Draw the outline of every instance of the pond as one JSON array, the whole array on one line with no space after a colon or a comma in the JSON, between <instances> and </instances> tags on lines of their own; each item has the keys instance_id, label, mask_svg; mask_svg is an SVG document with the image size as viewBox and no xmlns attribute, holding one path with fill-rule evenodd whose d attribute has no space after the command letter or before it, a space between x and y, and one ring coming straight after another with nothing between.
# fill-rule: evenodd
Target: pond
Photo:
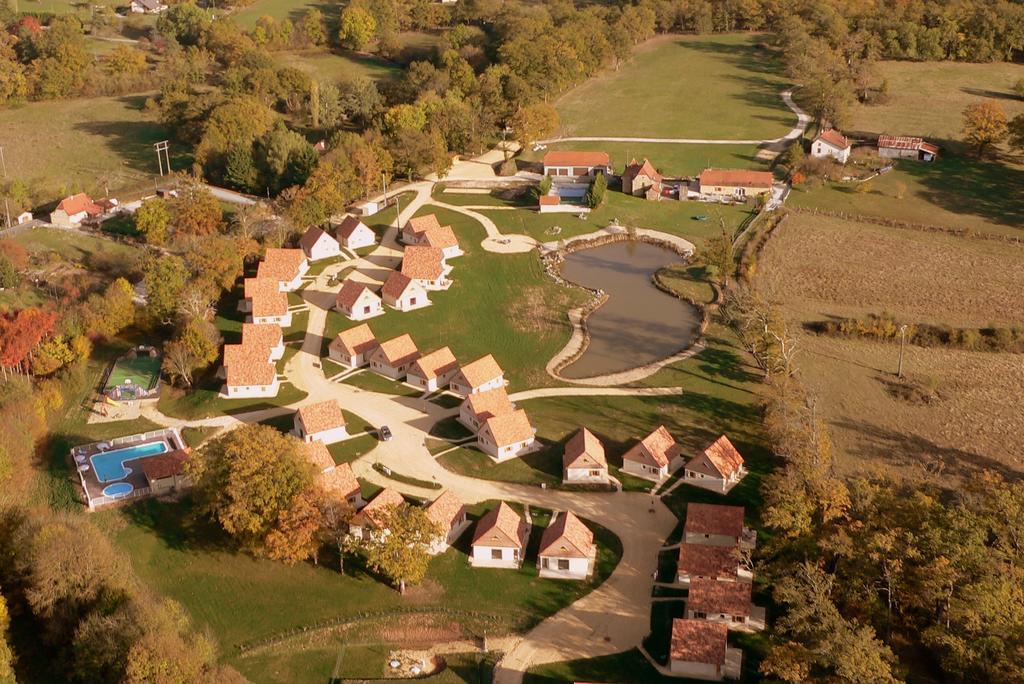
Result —
<instances>
[{"instance_id":1,"label":"pond","mask_svg":"<svg viewBox=\"0 0 1024 684\"><path fill-rule=\"evenodd\" d=\"M645 365L668 357L690 346L699 338L701 315L697 308L662 291L653 285L651 278L659 269L679 261L680 257L669 249L638 241L624 241L575 252L567 256L561 268L561 275L567 280L590 288L601 289L609 295L608 300L588 317L587 326L590 333L590 344L580 357L561 371L562 377L578 379L620 372Z\"/></svg>"}]
</instances>

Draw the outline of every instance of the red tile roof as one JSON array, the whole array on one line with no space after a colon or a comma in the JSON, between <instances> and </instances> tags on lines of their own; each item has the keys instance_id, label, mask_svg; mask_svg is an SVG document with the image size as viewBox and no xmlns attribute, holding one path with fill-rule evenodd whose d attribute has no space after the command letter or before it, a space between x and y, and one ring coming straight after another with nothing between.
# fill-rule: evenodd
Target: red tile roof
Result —
<instances>
[{"instance_id":1,"label":"red tile roof","mask_svg":"<svg viewBox=\"0 0 1024 684\"><path fill-rule=\"evenodd\" d=\"M508 446L533 439L535 432L524 409L518 409L509 413L490 417L484 423L480 431L490 434L496 446L501 447Z\"/></svg>"},{"instance_id":2,"label":"red tile roof","mask_svg":"<svg viewBox=\"0 0 1024 684\"><path fill-rule=\"evenodd\" d=\"M328 400L302 406L297 411L298 417L307 434L313 434L345 426L346 422L341 408L335 400Z\"/></svg>"},{"instance_id":3,"label":"red tile roof","mask_svg":"<svg viewBox=\"0 0 1024 684\"><path fill-rule=\"evenodd\" d=\"M295 279L299 274L301 265L307 259L302 249L268 248L264 257L257 270L257 277L274 279L280 282L289 282Z\"/></svg>"},{"instance_id":4,"label":"red tile roof","mask_svg":"<svg viewBox=\"0 0 1024 684\"><path fill-rule=\"evenodd\" d=\"M404 499L398 491L390 488L384 488L370 502L353 517L353 524L358 525L369 523L379 526L385 519L386 514L405 503Z\"/></svg>"},{"instance_id":5,"label":"red tile roof","mask_svg":"<svg viewBox=\"0 0 1024 684\"><path fill-rule=\"evenodd\" d=\"M706 169L700 174L699 181L701 186L751 187L772 187L774 180L772 171L760 171L717 169Z\"/></svg>"},{"instance_id":6,"label":"red tile roof","mask_svg":"<svg viewBox=\"0 0 1024 684\"><path fill-rule=\"evenodd\" d=\"M346 499L359 493L361 488L350 464L344 463L322 473L319 478L320 485L325 492Z\"/></svg>"},{"instance_id":7,"label":"red tile roof","mask_svg":"<svg viewBox=\"0 0 1024 684\"><path fill-rule=\"evenodd\" d=\"M723 666L726 660L728 627L725 623L710 622L706 620L686 619L677 618L673 620L669 660Z\"/></svg>"},{"instance_id":8,"label":"red tile roof","mask_svg":"<svg viewBox=\"0 0 1024 684\"><path fill-rule=\"evenodd\" d=\"M453 370L458 366L458 362L448 346L446 346L422 356L416 360L410 370L410 374L427 379L432 379L449 372Z\"/></svg>"},{"instance_id":9,"label":"red tile roof","mask_svg":"<svg viewBox=\"0 0 1024 684\"><path fill-rule=\"evenodd\" d=\"M372 230L356 217L351 215L346 215L341 223L336 230L337 236L343 239L348 239L361 225L369 230Z\"/></svg>"},{"instance_id":10,"label":"red tile roof","mask_svg":"<svg viewBox=\"0 0 1024 684\"><path fill-rule=\"evenodd\" d=\"M458 524L465 512L465 506L451 490L446 490L426 506L426 515L434 522L439 525L446 534Z\"/></svg>"},{"instance_id":11,"label":"red tile roof","mask_svg":"<svg viewBox=\"0 0 1024 684\"><path fill-rule=\"evenodd\" d=\"M904 136L879 135L877 145L879 148L912 150L919 150L924 140L920 137Z\"/></svg>"},{"instance_id":12,"label":"red tile roof","mask_svg":"<svg viewBox=\"0 0 1024 684\"><path fill-rule=\"evenodd\" d=\"M254 317L271 317L284 316L288 311L288 303L287 294L280 291L279 280L258 277L245 279L245 296L251 300L251 312Z\"/></svg>"},{"instance_id":13,"label":"red tile roof","mask_svg":"<svg viewBox=\"0 0 1024 684\"><path fill-rule=\"evenodd\" d=\"M336 243L336 240L317 226L310 226L299 240L299 246L308 254L322 238L326 238L331 241Z\"/></svg>"},{"instance_id":14,"label":"red tile roof","mask_svg":"<svg viewBox=\"0 0 1024 684\"><path fill-rule=\"evenodd\" d=\"M566 443L563 459L563 468L607 469L607 464L604 447L600 441L594 434L584 427L575 433Z\"/></svg>"},{"instance_id":15,"label":"red tile roof","mask_svg":"<svg viewBox=\"0 0 1024 684\"><path fill-rule=\"evenodd\" d=\"M397 271L392 271L384 283L381 293L383 295L397 300L402 296L413 281L407 276Z\"/></svg>"},{"instance_id":16,"label":"red tile roof","mask_svg":"<svg viewBox=\"0 0 1024 684\"><path fill-rule=\"evenodd\" d=\"M688 611L702 612L708 614L724 614L738 616L750 616L752 586L749 582L724 582L714 579L694 579L690 582L686 607Z\"/></svg>"},{"instance_id":17,"label":"red tile roof","mask_svg":"<svg viewBox=\"0 0 1024 684\"><path fill-rule=\"evenodd\" d=\"M262 348L270 349L279 345L283 342L283 332L279 324L273 323L263 323L259 324L251 323L243 323L242 330L242 344Z\"/></svg>"},{"instance_id":18,"label":"red tile roof","mask_svg":"<svg viewBox=\"0 0 1024 684\"><path fill-rule=\"evenodd\" d=\"M594 550L593 533L576 515L568 511L561 515L545 529L541 539L538 555L543 556L566 558L590 558Z\"/></svg>"},{"instance_id":19,"label":"red tile roof","mask_svg":"<svg viewBox=\"0 0 1024 684\"><path fill-rule=\"evenodd\" d=\"M441 228L440 224L435 214L429 214L423 216L413 217L407 222L406 227L409 231L415 234L423 233L431 229Z\"/></svg>"},{"instance_id":20,"label":"red tile roof","mask_svg":"<svg viewBox=\"0 0 1024 684\"><path fill-rule=\"evenodd\" d=\"M273 384L276 374L276 366L269 361L269 348L254 346L253 344L224 345L224 365L227 385L234 387L247 386L268 386Z\"/></svg>"},{"instance_id":21,"label":"red tile roof","mask_svg":"<svg viewBox=\"0 0 1024 684\"><path fill-rule=\"evenodd\" d=\"M466 398L464 404L477 420L482 422L493 416L505 415L514 411L515 409L504 387L499 387L494 389L473 394Z\"/></svg>"},{"instance_id":22,"label":"red tile roof","mask_svg":"<svg viewBox=\"0 0 1024 684\"><path fill-rule=\"evenodd\" d=\"M336 304L345 309L351 310L358 300L363 294L364 291L368 291L374 298L379 299L379 297L367 283L357 281L349 279L345 281L341 288L336 296Z\"/></svg>"},{"instance_id":23,"label":"red tile roof","mask_svg":"<svg viewBox=\"0 0 1024 684\"><path fill-rule=\"evenodd\" d=\"M443 252L440 248L423 246L409 246L405 248L401 265L401 273L409 278L432 281L441 278L444 274L445 261Z\"/></svg>"},{"instance_id":24,"label":"red tile roof","mask_svg":"<svg viewBox=\"0 0 1024 684\"><path fill-rule=\"evenodd\" d=\"M331 455L327 446L320 440L315 440L303 445L305 454L309 462L312 463L318 472L322 472L335 468L335 463Z\"/></svg>"},{"instance_id":25,"label":"red tile roof","mask_svg":"<svg viewBox=\"0 0 1024 684\"><path fill-rule=\"evenodd\" d=\"M377 342L373 333L367 324L364 323L352 328L339 332L332 344L338 348L346 355L354 355L368 352L377 346Z\"/></svg>"},{"instance_id":26,"label":"red tile roof","mask_svg":"<svg viewBox=\"0 0 1024 684\"><path fill-rule=\"evenodd\" d=\"M380 355L390 366L399 366L412 361L419 357L420 353L412 339L408 334L404 334L386 341L380 344L379 348L375 355Z\"/></svg>"},{"instance_id":27,"label":"red tile roof","mask_svg":"<svg viewBox=\"0 0 1024 684\"><path fill-rule=\"evenodd\" d=\"M539 198L539 205L544 206L558 206L561 202L561 197L558 195L544 195Z\"/></svg>"},{"instance_id":28,"label":"red tile roof","mask_svg":"<svg viewBox=\"0 0 1024 684\"><path fill-rule=\"evenodd\" d=\"M95 203L89 196L84 193L80 193L63 198L55 208L63 211L70 216L79 213L84 212L91 216L99 215L103 212L102 207Z\"/></svg>"},{"instance_id":29,"label":"red tile roof","mask_svg":"<svg viewBox=\"0 0 1024 684\"><path fill-rule=\"evenodd\" d=\"M423 233L424 242L428 246L437 248L442 250L451 247L458 247L459 243L452 227L447 225L429 229Z\"/></svg>"},{"instance_id":30,"label":"red tile roof","mask_svg":"<svg viewBox=\"0 0 1024 684\"><path fill-rule=\"evenodd\" d=\"M727 479L742 468L744 460L727 436L723 435L703 451L705 455L722 476Z\"/></svg>"},{"instance_id":31,"label":"red tile roof","mask_svg":"<svg viewBox=\"0 0 1024 684\"><path fill-rule=\"evenodd\" d=\"M736 547L728 547L689 543L682 543L679 548L677 567L679 575L699 576L709 578L736 578L738 574L738 568L740 560L739 553Z\"/></svg>"},{"instance_id":32,"label":"red tile roof","mask_svg":"<svg viewBox=\"0 0 1024 684\"><path fill-rule=\"evenodd\" d=\"M523 549L525 547L527 526L521 517L505 502L500 502L496 508L490 510L479 520L471 544L492 547Z\"/></svg>"},{"instance_id":33,"label":"red tile roof","mask_svg":"<svg viewBox=\"0 0 1024 684\"><path fill-rule=\"evenodd\" d=\"M680 447L664 426L660 426L644 438L623 456L624 461L631 461L659 467L667 467L680 451Z\"/></svg>"},{"instance_id":34,"label":"red tile roof","mask_svg":"<svg viewBox=\"0 0 1024 684\"><path fill-rule=\"evenodd\" d=\"M688 534L708 534L739 538L743 535L744 508L736 506L695 503L688 503L684 531Z\"/></svg>"},{"instance_id":35,"label":"red tile roof","mask_svg":"<svg viewBox=\"0 0 1024 684\"><path fill-rule=\"evenodd\" d=\"M850 144L847 138L838 131L834 129L828 129L818 134L814 141L821 140L836 148L841 150L849 148Z\"/></svg>"},{"instance_id":36,"label":"red tile roof","mask_svg":"<svg viewBox=\"0 0 1024 684\"><path fill-rule=\"evenodd\" d=\"M569 166L578 167L609 166L610 160L608 153L599 151L554 150L546 153L543 158L544 167L552 166L561 167Z\"/></svg>"},{"instance_id":37,"label":"red tile roof","mask_svg":"<svg viewBox=\"0 0 1024 684\"><path fill-rule=\"evenodd\" d=\"M622 174L623 180L627 179L631 180L641 175L652 179L658 182L663 181L663 176L656 170L648 159L644 158L643 163L638 163L634 158L626 167Z\"/></svg>"},{"instance_id":38,"label":"red tile roof","mask_svg":"<svg viewBox=\"0 0 1024 684\"><path fill-rule=\"evenodd\" d=\"M465 384L472 388L476 388L503 375L503 371L491 354L487 355L460 367L459 378L465 380Z\"/></svg>"}]
</instances>

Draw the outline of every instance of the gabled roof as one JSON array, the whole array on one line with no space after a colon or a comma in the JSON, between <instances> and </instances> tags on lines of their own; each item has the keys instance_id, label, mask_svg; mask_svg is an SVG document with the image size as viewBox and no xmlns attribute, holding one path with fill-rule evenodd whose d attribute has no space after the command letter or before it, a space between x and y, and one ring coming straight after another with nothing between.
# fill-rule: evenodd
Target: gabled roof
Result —
<instances>
[{"instance_id":1,"label":"gabled roof","mask_svg":"<svg viewBox=\"0 0 1024 684\"><path fill-rule=\"evenodd\" d=\"M502 501L497 507L487 512L478 522L473 536L472 545L481 545L490 547L511 548L523 549L525 547L527 526L523 520L509 505Z\"/></svg>"},{"instance_id":2,"label":"gabled roof","mask_svg":"<svg viewBox=\"0 0 1024 684\"><path fill-rule=\"evenodd\" d=\"M736 578L738 574L738 568L740 560L736 547L729 547L689 543L680 544L677 565L679 575L690 575L711 578Z\"/></svg>"},{"instance_id":3,"label":"gabled roof","mask_svg":"<svg viewBox=\"0 0 1024 684\"><path fill-rule=\"evenodd\" d=\"M493 416L505 415L514 411L515 409L504 387L499 387L489 390L470 395L464 400L464 404L477 420L483 421Z\"/></svg>"},{"instance_id":4,"label":"gabled roof","mask_svg":"<svg viewBox=\"0 0 1024 684\"><path fill-rule=\"evenodd\" d=\"M774 180L772 172L766 171L734 170L709 168L700 173L699 182L701 186L758 187L772 187Z\"/></svg>"},{"instance_id":5,"label":"gabled roof","mask_svg":"<svg viewBox=\"0 0 1024 684\"><path fill-rule=\"evenodd\" d=\"M224 366L226 373L226 383L230 386L264 386L273 384L276 374L276 366L269 361L269 348L254 345L253 344L224 345Z\"/></svg>"},{"instance_id":6,"label":"gabled roof","mask_svg":"<svg viewBox=\"0 0 1024 684\"><path fill-rule=\"evenodd\" d=\"M354 232L362 227L373 232L368 226L356 217L352 215L346 215L336 230L336 234L339 238L346 239L350 238Z\"/></svg>"},{"instance_id":7,"label":"gabled roof","mask_svg":"<svg viewBox=\"0 0 1024 684\"><path fill-rule=\"evenodd\" d=\"M359 493L361 488L352 468L349 463L344 463L322 473L319 478L320 487L327 493L338 496L344 499Z\"/></svg>"},{"instance_id":8,"label":"gabled roof","mask_svg":"<svg viewBox=\"0 0 1024 684\"><path fill-rule=\"evenodd\" d=\"M581 167L602 166L609 166L610 162L608 153L599 151L554 150L546 153L543 158L543 164L545 167L550 166L577 166Z\"/></svg>"},{"instance_id":9,"label":"gabled roof","mask_svg":"<svg viewBox=\"0 0 1024 684\"><path fill-rule=\"evenodd\" d=\"M590 558L594 550L593 533L576 515L568 511L561 515L545 529L541 539L538 555L563 558Z\"/></svg>"},{"instance_id":10,"label":"gabled roof","mask_svg":"<svg viewBox=\"0 0 1024 684\"><path fill-rule=\"evenodd\" d=\"M276 347L283 342L283 332L279 324L273 323L243 323L242 330L242 344L269 349Z\"/></svg>"},{"instance_id":11,"label":"gabled roof","mask_svg":"<svg viewBox=\"0 0 1024 684\"><path fill-rule=\"evenodd\" d=\"M405 504L405 500L397 490L389 488L384 488L370 502L353 517L352 524L359 526L368 523L376 525L380 525L384 519L386 512Z\"/></svg>"},{"instance_id":12,"label":"gabled roof","mask_svg":"<svg viewBox=\"0 0 1024 684\"><path fill-rule=\"evenodd\" d=\"M815 142L820 140L839 150L844 150L850 147L848 139L835 129L827 129L818 134L818 135L814 140Z\"/></svg>"},{"instance_id":13,"label":"gabled roof","mask_svg":"<svg viewBox=\"0 0 1024 684\"><path fill-rule=\"evenodd\" d=\"M451 490L447 489L426 506L425 510L428 517L446 532L453 528L465 512L465 506Z\"/></svg>"},{"instance_id":14,"label":"gabled roof","mask_svg":"<svg viewBox=\"0 0 1024 684\"><path fill-rule=\"evenodd\" d=\"M446 225L435 228L431 228L423 232L423 238L426 245L440 249L444 249L450 247L457 247L459 243L454 231L451 227Z\"/></svg>"},{"instance_id":15,"label":"gabled roof","mask_svg":"<svg viewBox=\"0 0 1024 684\"><path fill-rule=\"evenodd\" d=\"M459 374L459 377L465 380L465 384L474 388L479 387L496 378L503 376L503 371L491 354L488 354L468 364L461 366Z\"/></svg>"},{"instance_id":16,"label":"gabled roof","mask_svg":"<svg viewBox=\"0 0 1024 684\"><path fill-rule=\"evenodd\" d=\"M368 292L373 298L379 300L380 298L367 283L357 281L349 279L345 281L341 288L336 296L336 304L343 308L351 310L363 294L364 292Z\"/></svg>"},{"instance_id":17,"label":"gabled roof","mask_svg":"<svg viewBox=\"0 0 1024 684\"><path fill-rule=\"evenodd\" d=\"M359 354L365 353L377 346L376 338L368 325L364 323L352 328L339 332L332 344L338 348L346 355L353 356Z\"/></svg>"},{"instance_id":18,"label":"gabled roof","mask_svg":"<svg viewBox=\"0 0 1024 684\"><path fill-rule=\"evenodd\" d=\"M397 271L392 271L384 283L381 293L383 295L396 300L402 297L410 287L415 289L420 292L425 292L422 287L407 276Z\"/></svg>"},{"instance_id":19,"label":"gabled roof","mask_svg":"<svg viewBox=\"0 0 1024 684\"><path fill-rule=\"evenodd\" d=\"M496 446L501 447L508 446L532 439L534 435L534 430L525 411L520 408L509 413L488 418L481 429L481 433L485 432L491 435Z\"/></svg>"},{"instance_id":20,"label":"gabled roof","mask_svg":"<svg viewBox=\"0 0 1024 684\"><path fill-rule=\"evenodd\" d=\"M148 480L159 480L183 473L185 463L189 456L189 449L183 450L174 450L142 459L142 469L145 476Z\"/></svg>"},{"instance_id":21,"label":"gabled roof","mask_svg":"<svg viewBox=\"0 0 1024 684\"><path fill-rule=\"evenodd\" d=\"M921 137L905 136L879 135L877 146L880 148L914 150L918 150L924 141Z\"/></svg>"},{"instance_id":22,"label":"gabled roof","mask_svg":"<svg viewBox=\"0 0 1024 684\"><path fill-rule=\"evenodd\" d=\"M648 159L644 158L643 163L638 163L634 158L626 167L622 175L623 179L627 179L631 180L641 175L652 179L658 182L663 181L663 176L656 170Z\"/></svg>"},{"instance_id":23,"label":"gabled roof","mask_svg":"<svg viewBox=\"0 0 1024 684\"><path fill-rule=\"evenodd\" d=\"M412 361L419 357L420 353L412 339L408 334L404 334L381 343L378 350L374 354L383 358L389 365L398 366Z\"/></svg>"},{"instance_id":24,"label":"gabled roof","mask_svg":"<svg viewBox=\"0 0 1024 684\"><path fill-rule=\"evenodd\" d=\"M644 438L623 456L623 461L631 461L659 467L667 467L680 452L680 448L663 424Z\"/></svg>"},{"instance_id":25,"label":"gabled roof","mask_svg":"<svg viewBox=\"0 0 1024 684\"><path fill-rule=\"evenodd\" d=\"M257 278L270 278L282 282L289 282L293 280L299 275L301 264L306 261L305 253L300 249L274 248L268 248L264 257L260 263L257 272Z\"/></svg>"},{"instance_id":26,"label":"gabled roof","mask_svg":"<svg viewBox=\"0 0 1024 684\"><path fill-rule=\"evenodd\" d=\"M698 619L685 619L677 618L673 620L669 660L707 664L722 667L726 661L728 628L727 624Z\"/></svg>"},{"instance_id":27,"label":"gabled roof","mask_svg":"<svg viewBox=\"0 0 1024 684\"><path fill-rule=\"evenodd\" d=\"M102 208L98 205L85 193L80 193L63 198L58 204L56 210L63 210L68 216L84 212L92 216L98 215L102 213Z\"/></svg>"},{"instance_id":28,"label":"gabled roof","mask_svg":"<svg viewBox=\"0 0 1024 684\"><path fill-rule=\"evenodd\" d=\"M597 437L584 426L567 441L563 457L563 468L607 469L607 462L603 445Z\"/></svg>"},{"instance_id":29,"label":"gabled roof","mask_svg":"<svg viewBox=\"0 0 1024 684\"><path fill-rule=\"evenodd\" d=\"M739 538L743 535L744 507L714 504L688 503L684 531L688 534L708 534Z\"/></svg>"},{"instance_id":30,"label":"gabled roof","mask_svg":"<svg viewBox=\"0 0 1024 684\"><path fill-rule=\"evenodd\" d=\"M715 469L723 478L727 479L742 468L744 460L726 435L722 435L713 443L705 449L704 454Z\"/></svg>"},{"instance_id":31,"label":"gabled roof","mask_svg":"<svg viewBox=\"0 0 1024 684\"><path fill-rule=\"evenodd\" d=\"M686 607L688 611L693 611L711 614L725 614L737 616L749 616L751 606L752 584L747 582L724 582L714 579L693 579L690 583Z\"/></svg>"},{"instance_id":32,"label":"gabled roof","mask_svg":"<svg viewBox=\"0 0 1024 684\"><path fill-rule=\"evenodd\" d=\"M410 232L417 234L423 233L431 229L441 228L440 224L435 214L423 215L425 216L414 217L409 220L406 225L406 229Z\"/></svg>"},{"instance_id":33,"label":"gabled roof","mask_svg":"<svg viewBox=\"0 0 1024 684\"><path fill-rule=\"evenodd\" d=\"M284 316L288 311L288 303L287 294L280 291L279 280L258 277L246 279L244 283L245 297L251 300L251 312L254 317L267 317Z\"/></svg>"},{"instance_id":34,"label":"gabled roof","mask_svg":"<svg viewBox=\"0 0 1024 684\"><path fill-rule=\"evenodd\" d=\"M307 434L313 434L345 426L346 422L341 408L335 400L328 400L302 406L297 411L298 417Z\"/></svg>"},{"instance_id":35,"label":"gabled roof","mask_svg":"<svg viewBox=\"0 0 1024 684\"><path fill-rule=\"evenodd\" d=\"M308 254L315 247L317 243L324 239L328 240L337 244L337 240L316 226L310 226L299 240L299 246Z\"/></svg>"},{"instance_id":36,"label":"gabled roof","mask_svg":"<svg viewBox=\"0 0 1024 684\"><path fill-rule=\"evenodd\" d=\"M445 260L443 252L440 248L414 245L405 248L401 265L401 273L409 278L427 280L437 280L444 275Z\"/></svg>"},{"instance_id":37,"label":"gabled roof","mask_svg":"<svg viewBox=\"0 0 1024 684\"><path fill-rule=\"evenodd\" d=\"M454 369L458 366L458 362L448 346L446 346L422 356L416 360L410 370L410 374L427 379L432 379L437 377Z\"/></svg>"},{"instance_id":38,"label":"gabled roof","mask_svg":"<svg viewBox=\"0 0 1024 684\"><path fill-rule=\"evenodd\" d=\"M303 444L303 449L308 461L313 464L318 472L323 472L335 468L335 463L326 445L320 440L315 440L311 442Z\"/></svg>"}]
</instances>

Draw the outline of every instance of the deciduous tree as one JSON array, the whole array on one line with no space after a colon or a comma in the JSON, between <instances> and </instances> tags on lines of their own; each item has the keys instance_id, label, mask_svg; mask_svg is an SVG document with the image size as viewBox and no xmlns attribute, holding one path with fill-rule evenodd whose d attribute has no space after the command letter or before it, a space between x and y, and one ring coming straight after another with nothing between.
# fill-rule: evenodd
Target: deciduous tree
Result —
<instances>
[{"instance_id":1,"label":"deciduous tree","mask_svg":"<svg viewBox=\"0 0 1024 684\"><path fill-rule=\"evenodd\" d=\"M173 322L178 306L180 296L191 275L183 259L175 255L150 256L142 265L143 283L146 293L146 311L156 321L166 325Z\"/></svg>"},{"instance_id":2,"label":"deciduous tree","mask_svg":"<svg viewBox=\"0 0 1024 684\"><path fill-rule=\"evenodd\" d=\"M165 199L154 197L144 201L134 214L135 227L145 238L149 244L158 245L166 244L168 237L168 228L171 217Z\"/></svg>"},{"instance_id":3,"label":"deciduous tree","mask_svg":"<svg viewBox=\"0 0 1024 684\"><path fill-rule=\"evenodd\" d=\"M985 101L967 106L963 112L963 126L962 130L965 142L973 146L976 152L980 156L992 146L1000 142L1006 138L1008 131L1008 124L1006 114L998 104L989 101Z\"/></svg>"},{"instance_id":4,"label":"deciduous tree","mask_svg":"<svg viewBox=\"0 0 1024 684\"><path fill-rule=\"evenodd\" d=\"M322 540L323 521L320 500L324 495L318 488L312 487L296 495L291 506L280 514L275 526L266 537L265 552L270 559L283 561L289 565L312 558L318 563L318 553Z\"/></svg>"},{"instance_id":5,"label":"deciduous tree","mask_svg":"<svg viewBox=\"0 0 1024 684\"><path fill-rule=\"evenodd\" d=\"M354 50L363 50L373 38L377 29L377 21L371 13L360 7L350 5L343 10L340 17L339 40L344 47Z\"/></svg>"},{"instance_id":6,"label":"deciduous tree","mask_svg":"<svg viewBox=\"0 0 1024 684\"><path fill-rule=\"evenodd\" d=\"M405 592L406 585L419 583L425 575L430 559L427 549L432 540L441 532L439 526L430 519L423 508L404 504L388 509L380 518L378 526L379 531L372 539L362 542L359 547L369 566L398 586L401 592Z\"/></svg>"},{"instance_id":7,"label":"deciduous tree","mask_svg":"<svg viewBox=\"0 0 1024 684\"><path fill-rule=\"evenodd\" d=\"M523 107L513 116L511 124L518 139L525 145L537 140L545 138L555 132L559 124L559 116L554 107L546 103L539 103Z\"/></svg>"}]
</instances>

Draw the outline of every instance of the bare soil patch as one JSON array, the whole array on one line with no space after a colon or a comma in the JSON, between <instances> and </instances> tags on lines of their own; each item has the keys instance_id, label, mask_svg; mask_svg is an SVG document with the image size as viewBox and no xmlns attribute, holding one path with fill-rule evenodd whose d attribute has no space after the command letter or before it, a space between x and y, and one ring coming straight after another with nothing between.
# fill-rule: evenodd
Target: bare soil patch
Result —
<instances>
[{"instance_id":1,"label":"bare soil patch","mask_svg":"<svg viewBox=\"0 0 1024 684\"><path fill-rule=\"evenodd\" d=\"M911 322L939 323L956 326L1019 325L1024 317L1024 248L1013 244L865 224L824 217L795 214L790 216L768 243L758 265L758 286L770 300L783 306L789 314L804 321L833 315L850 316L891 311Z\"/></svg>"}]
</instances>

